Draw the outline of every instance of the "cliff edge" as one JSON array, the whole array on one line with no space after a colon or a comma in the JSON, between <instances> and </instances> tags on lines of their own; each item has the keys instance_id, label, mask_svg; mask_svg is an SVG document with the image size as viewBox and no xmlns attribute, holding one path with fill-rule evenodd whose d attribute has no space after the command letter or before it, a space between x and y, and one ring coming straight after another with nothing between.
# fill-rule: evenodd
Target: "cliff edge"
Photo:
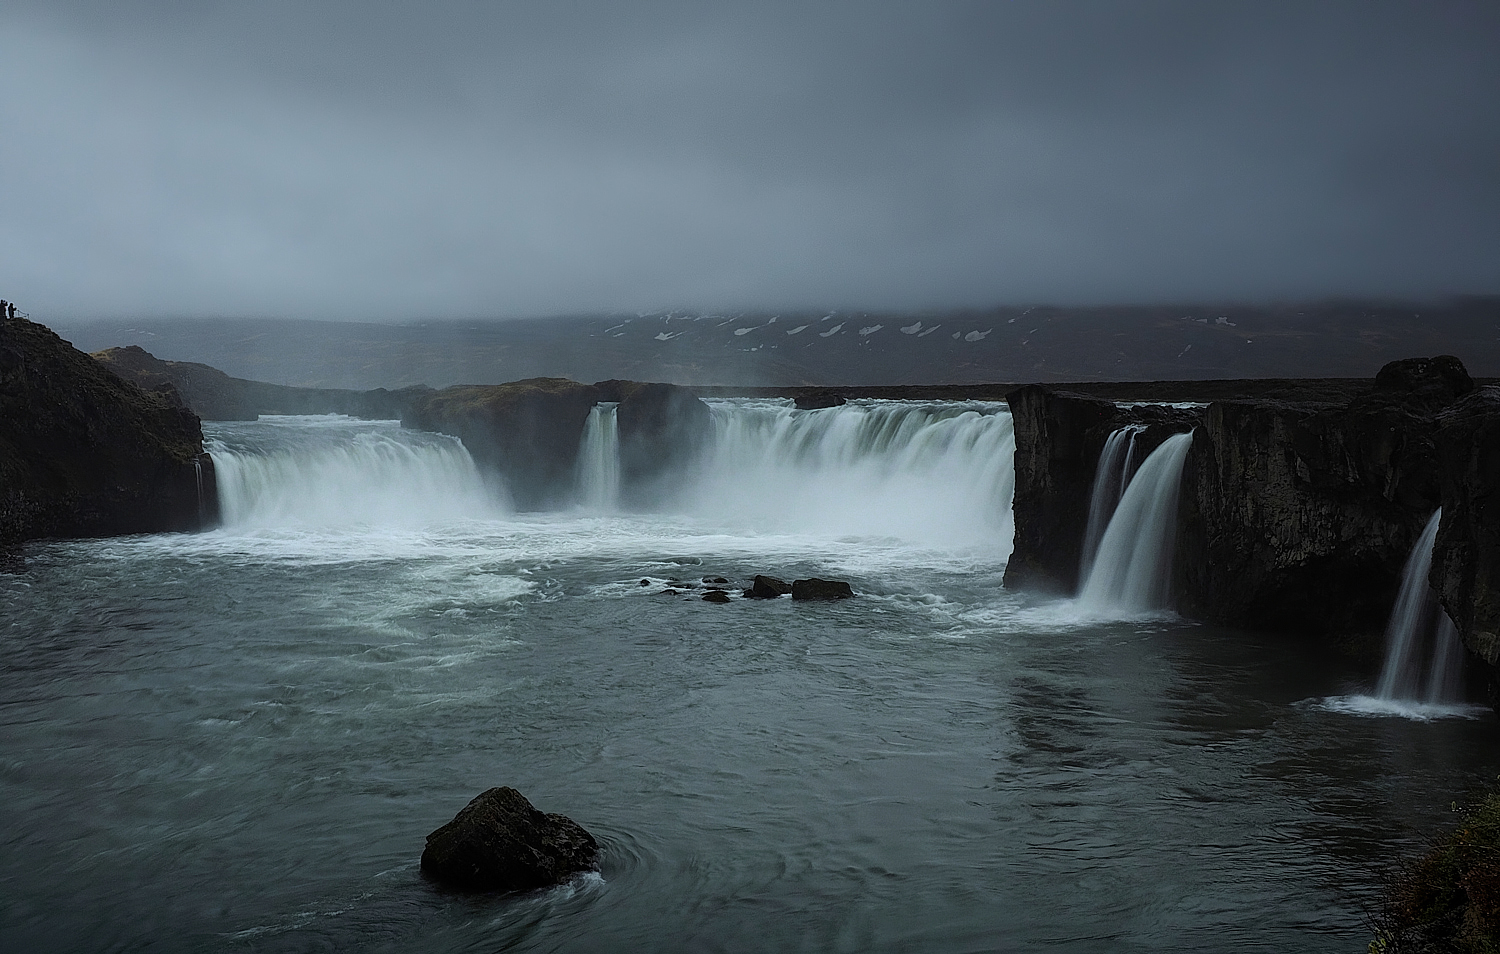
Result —
<instances>
[{"instance_id":1,"label":"cliff edge","mask_svg":"<svg viewBox=\"0 0 1500 954\"><path fill-rule=\"evenodd\" d=\"M43 326L23 319L0 321L0 549L10 549L27 540L48 537L91 536L200 529L217 521L217 499L212 460L203 450L201 423L170 386L149 392L120 378Z\"/></svg>"}]
</instances>

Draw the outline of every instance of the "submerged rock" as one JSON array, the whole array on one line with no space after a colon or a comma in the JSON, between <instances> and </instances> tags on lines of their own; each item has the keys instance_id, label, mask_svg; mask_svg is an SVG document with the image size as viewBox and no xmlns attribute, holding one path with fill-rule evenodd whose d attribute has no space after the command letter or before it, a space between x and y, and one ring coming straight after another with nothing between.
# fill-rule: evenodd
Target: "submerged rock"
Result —
<instances>
[{"instance_id":1,"label":"submerged rock","mask_svg":"<svg viewBox=\"0 0 1500 954\"><path fill-rule=\"evenodd\" d=\"M744 595L748 598L765 599L773 599L792 592L792 585L777 578L761 575L754 576L753 585L744 591Z\"/></svg>"},{"instance_id":2,"label":"submerged rock","mask_svg":"<svg viewBox=\"0 0 1500 954\"><path fill-rule=\"evenodd\" d=\"M428 835L421 859L421 871L448 887L480 891L520 891L561 884L576 874L597 869L598 844L586 830L564 815L541 813L513 787L495 787L476 797L449 822Z\"/></svg>"},{"instance_id":3,"label":"submerged rock","mask_svg":"<svg viewBox=\"0 0 1500 954\"><path fill-rule=\"evenodd\" d=\"M715 589L709 591L703 595L702 600L714 603L726 603L730 602L731 598L727 592L722 590Z\"/></svg>"},{"instance_id":4,"label":"submerged rock","mask_svg":"<svg viewBox=\"0 0 1500 954\"><path fill-rule=\"evenodd\" d=\"M826 601L852 598L854 594L849 583L842 581L834 581L814 578L793 581L791 588L792 599L797 600Z\"/></svg>"}]
</instances>

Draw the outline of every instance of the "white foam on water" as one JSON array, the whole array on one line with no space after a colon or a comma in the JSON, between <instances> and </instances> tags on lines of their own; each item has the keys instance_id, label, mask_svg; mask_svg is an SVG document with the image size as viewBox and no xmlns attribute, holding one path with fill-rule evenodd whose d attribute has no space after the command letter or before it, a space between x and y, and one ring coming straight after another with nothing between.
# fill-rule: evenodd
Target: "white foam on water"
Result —
<instances>
[{"instance_id":1,"label":"white foam on water","mask_svg":"<svg viewBox=\"0 0 1500 954\"><path fill-rule=\"evenodd\" d=\"M1300 704L1325 711L1354 716L1377 718L1397 718L1423 722L1452 718L1473 719L1485 718L1493 712L1488 706L1474 704L1421 702L1366 695L1345 695L1306 700Z\"/></svg>"}]
</instances>

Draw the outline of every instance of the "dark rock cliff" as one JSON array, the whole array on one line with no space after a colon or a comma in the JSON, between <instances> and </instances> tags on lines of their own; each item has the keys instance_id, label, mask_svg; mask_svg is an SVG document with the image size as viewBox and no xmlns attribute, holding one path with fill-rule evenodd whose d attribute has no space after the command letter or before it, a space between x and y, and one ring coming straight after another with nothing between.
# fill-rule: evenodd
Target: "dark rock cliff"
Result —
<instances>
[{"instance_id":1,"label":"dark rock cliff","mask_svg":"<svg viewBox=\"0 0 1500 954\"><path fill-rule=\"evenodd\" d=\"M1016 434L1014 515L1015 546L1004 577L1007 588L1032 588L1070 593L1076 591L1091 490L1102 450L1110 432L1133 423L1146 426L1137 442L1143 455L1155 449L1170 435L1190 430L1200 413L1195 409L1154 405L1120 406L1107 400L1030 385L1007 394Z\"/></svg>"},{"instance_id":2,"label":"dark rock cliff","mask_svg":"<svg viewBox=\"0 0 1500 954\"><path fill-rule=\"evenodd\" d=\"M91 356L122 377L148 389L168 384L176 388L188 406L204 420L254 420L261 414L343 414L366 419L399 420L415 399L431 391L421 386L393 391L382 389L363 391L290 387L232 377L219 369L204 364L161 360L137 345L98 351Z\"/></svg>"},{"instance_id":3,"label":"dark rock cliff","mask_svg":"<svg viewBox=\"0 0 1500 954\"><path fill-rule=\"evenodd\" d=\"M1493 673L1500 669L1500 388L1488 387L1469 395L1438 415L1439 475L1443 515L1435 545L1430 580L1468 648L1487 663Z\"/></svg>"},{"instance_id":4,"label":"dark rock cliff","mask_svg":"<svg viewBox=\"0 0 1500 954\"><path fill-rule=\"evenodd\" d=\"M1377 652L1410 550L1435 508L1444 507L1430 580L1469 648L1494 668L1500 658L1500 388L1477 389L1457 358L1407 359L1387 365L1363 393L1343 403L1295 403L1266 399L1214 402L1203 412L1183 475L1174 576L1177 606L1186 615L1229 625L1319 633ZM1032 386L1009 395L1017 432L1016 549L1005 579L1008 585L1073 589L1093 474L1107 434L1144 410Z\"/></svg>"},{"instance_id":5,"label":"dark rock cliff","mask_svg":"<svg viewBox=\"0 0 1500 954\"><path fill-rule=\"evenodd\" d=\"M90 536L198 529L217 521L217 495L211 458L203 452L200 422L169 384L149 392L120 378L40 324L24 320L0 321L0 549L30 539L53 536Z\"/></svg>"},{"instance_id":6,"label":"dark rock cliff","mask_svg":"<svg viewBox=\"0 0 1500 954\"><path fill-rule=\"evenodd\" d=\"M653 496L669 473L695 456L711 430L709 409L687 390L673 385L608 380L592 386L562 378L535 378L502 385L452 387L417 397L402 420L404 426L442 432L460 438L485 473L500 480L518 509L539 509L571 503L575 489L579 446L590 411L599 402L616 402L622 478L628 502L641 502Z\"/></svg>"}]
</instances>

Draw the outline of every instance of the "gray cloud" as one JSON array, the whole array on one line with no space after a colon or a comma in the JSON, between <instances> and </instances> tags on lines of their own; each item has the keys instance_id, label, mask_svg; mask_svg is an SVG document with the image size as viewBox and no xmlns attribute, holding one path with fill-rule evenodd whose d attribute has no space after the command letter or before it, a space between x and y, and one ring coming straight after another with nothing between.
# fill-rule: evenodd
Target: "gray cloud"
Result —
<instances>
[{"instance_id":1,"label":"gray cloud","mask_svg":"<svg viewBox=\"0 0 1500 954\"><path fill-rule=\"evenodd\" d=\"M257 314L351 318L536 314L615 309L817 306L912 307L1046 300L1056 302L1494 292L1500 251L1500 9L1489 3L758 3L47 3L13 0L0 15L0 288L41 314Z\"/></svg>"}]
</instances>

